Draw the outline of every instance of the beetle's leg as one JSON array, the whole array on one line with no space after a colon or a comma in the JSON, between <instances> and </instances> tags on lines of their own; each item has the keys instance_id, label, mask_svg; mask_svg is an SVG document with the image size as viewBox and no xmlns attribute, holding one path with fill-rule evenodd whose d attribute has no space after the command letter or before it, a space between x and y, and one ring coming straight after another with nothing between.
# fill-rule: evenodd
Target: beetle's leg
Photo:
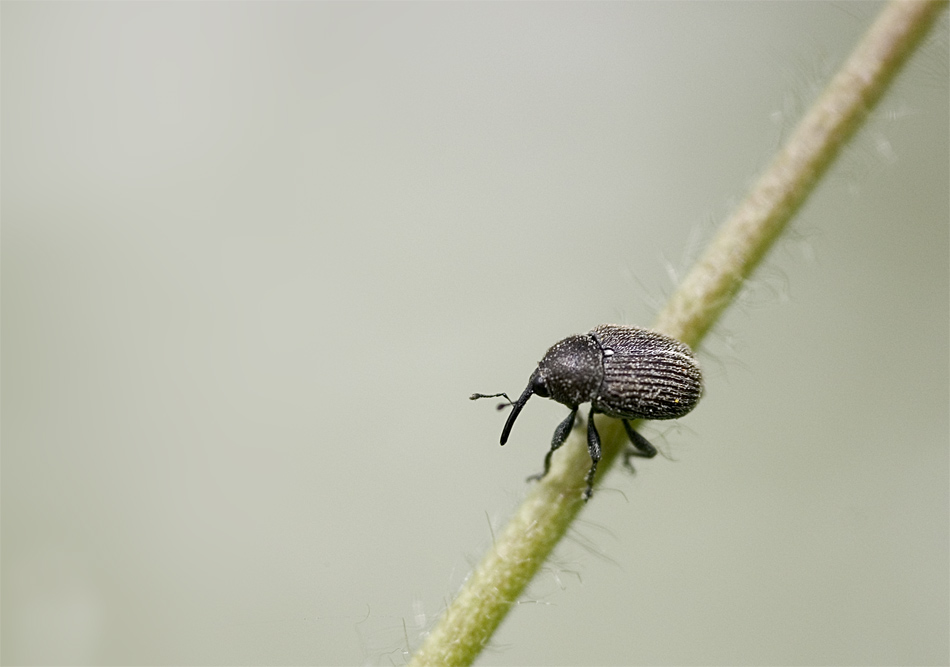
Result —
<instances>
[{"instance_id":1,"label":"beetle's leg","mask_svg":"<svg viewBox=\"0 0 950 667\"><path fill-rule=\"evenodd\" d=\"M601 458L601 448L599 435L596 429L594 417L595 411L592 406L588 420L588 448L592 464L587 476L587 486L584 492L583 497L585 501L589 500L592 494L593 483L598 464Z\"/></svg>"},{"instance_id":2,"label":"beetle's leg","mask_svg":"<svg viewBox=\"0 0 950 667\"><path fill-rule=\"evenodd\" d=\"M539 480L546 476L549 471L553 454L565 441L573 427L577 411L576 407L571 410L569 415L559 424L554 433L552 438L551 447L544 460L544 469L541 473L533 475L527 478L529 480Z\"/></svg>"},{"instance_id":3,"label":"beetle's leg","mask_svg":"<svg viewBox=\"0 0 950 667\"><path fill-rule=\"evenodd\" d=\"M622 422L632 445L625 448L623 455L623 464L631 473L635 473L635 469L631 462L632 457L652 458L656 456L657 452L656 448L633 428L627 420L623 418Z\"/></svg>"}]
</instances>

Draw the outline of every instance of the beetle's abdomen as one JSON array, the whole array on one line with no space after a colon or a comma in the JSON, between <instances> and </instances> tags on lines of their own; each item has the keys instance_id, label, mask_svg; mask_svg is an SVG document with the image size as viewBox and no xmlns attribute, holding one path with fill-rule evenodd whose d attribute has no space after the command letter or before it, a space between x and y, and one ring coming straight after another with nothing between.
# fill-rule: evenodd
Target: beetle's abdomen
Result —
<instances>
[{"instance_id":1,"label":"beetle's abdomen","mask_svg":"<svg viewBox=\"0 0 950 667\"><path fill-rule=\"evenodd\" d=\"M603 350L604 377L596 403L596 409L612 416L625 418L670 419L685 415L696 405L702 393L702 375L696 360L688 346L670 337L644 329L614 325L601 325L590 332Z\"/></svg>"}]
</instances>

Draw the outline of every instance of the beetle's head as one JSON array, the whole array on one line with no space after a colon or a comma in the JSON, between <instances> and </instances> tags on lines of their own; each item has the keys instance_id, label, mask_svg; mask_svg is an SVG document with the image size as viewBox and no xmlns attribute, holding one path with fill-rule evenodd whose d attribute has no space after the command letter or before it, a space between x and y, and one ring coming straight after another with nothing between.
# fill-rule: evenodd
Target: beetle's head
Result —
<instances>
[{"instance_id":1,"label":"beetle's head","mask_svg":"<svg viewBox=\"0 0 950 667\"><path fill-rule=\"evenodd\" d=\"M512 403L513 409L507 420L501 436L501 445L506 443L515 420L532 394L545 398L551 398L573 409L582 403L592 400L599 389L603 379L603 352L592 336L584 334L568 337L551 347L529 379L528 385L518 399Z\"/></svg>"}]
</instances>

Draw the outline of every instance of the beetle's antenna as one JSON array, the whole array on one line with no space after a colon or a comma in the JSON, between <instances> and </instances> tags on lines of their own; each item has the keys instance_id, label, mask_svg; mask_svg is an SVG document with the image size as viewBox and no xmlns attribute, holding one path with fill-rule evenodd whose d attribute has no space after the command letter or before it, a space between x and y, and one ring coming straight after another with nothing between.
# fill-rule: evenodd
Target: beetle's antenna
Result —
<instances>
[{"instance_id":1,"label":"beetle's antenna","mask_svg":"<svg viewBox=\"0 0 950 667\"><path fill-rule=\"evenodd\" d=\"M477 393L475 393L470 396L470 400L476 400L482 398L487 398L504 397L508 402L508 404L500 403L497 407L498 411L510 405L514 405L514 402L508 397L506 393L502 392L497 394L488 395Z\"/></svg>"},{"instance_id":2,"label":"beetle's antenna","mask_svg":"<svg viewBox=\"0 0 950 667\"><path fill-rule=\"evenodd\" d=\"M525 405L527 401L533 393L534 381L534 376L532 376L532 380L516 402L512 403L513 409L507 420L501 435L500 444L505 445L507 441L514 422L516 418Z\"/></svg>"}]
</instances>

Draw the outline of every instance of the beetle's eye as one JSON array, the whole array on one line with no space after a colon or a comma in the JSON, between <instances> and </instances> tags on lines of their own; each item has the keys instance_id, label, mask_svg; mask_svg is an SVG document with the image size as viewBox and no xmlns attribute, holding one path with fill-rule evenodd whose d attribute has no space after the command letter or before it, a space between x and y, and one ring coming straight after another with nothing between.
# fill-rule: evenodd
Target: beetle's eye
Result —
<instances>
[{"instance_id":1,"label":"beetle's eye","mask_svg":"<svg viewBox=\"0 0 950 667\"><path fill-rule=\"evenodd\" d=\"M546 386L543 378L539 376L540 377L536 377L533 383L532 388L534 394L540 397L546 398L550 395Z\"/></svg>"}]
</instances>

